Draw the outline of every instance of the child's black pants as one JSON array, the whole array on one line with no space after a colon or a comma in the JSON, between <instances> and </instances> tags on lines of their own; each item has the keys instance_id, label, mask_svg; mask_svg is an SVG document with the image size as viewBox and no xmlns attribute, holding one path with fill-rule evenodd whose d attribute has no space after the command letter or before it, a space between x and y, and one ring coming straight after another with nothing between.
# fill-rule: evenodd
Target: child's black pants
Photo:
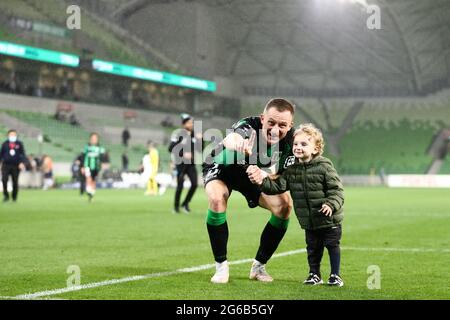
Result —
<instances>
[{"instance_id":1,"label":"child's black pants","mask_svg":"<svg viewBox=\"0 0 450 320\"><path fill-rule=\"evenodd\" d=\"M305 230L305 235L307 247L308 262L310 269L310 273L314 273L320 275L320 266L324 250L324 248L327 248L330 258L331 274L339 275L340 269L340 242L342 235L342 225L337 225L339 226L315 230Z\"/></svg>"}]
</instances>

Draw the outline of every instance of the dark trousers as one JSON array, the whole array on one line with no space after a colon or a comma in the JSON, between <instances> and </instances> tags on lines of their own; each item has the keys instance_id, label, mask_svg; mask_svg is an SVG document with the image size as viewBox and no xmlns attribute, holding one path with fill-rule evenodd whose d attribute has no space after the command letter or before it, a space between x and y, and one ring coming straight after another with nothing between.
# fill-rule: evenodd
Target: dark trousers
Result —
<instances>
[{"instance_id":1,"label":"dark trousers","mask_svg":"<svg viewBox=\"0 0 450 320\"><path fill-rule=\"evenodd\" d=\"M340 242L342 235L342 226L339 225L335 227L313 230L305 230L305 235L307 247L308 262L310 269L310 273L314 273L320 275L320 266L324 250L324 248L327 248L330 259L331 273L339 275L340 269Z\"/></svg>"},{"instance_id":2,"label":"dark trousers","mask_svg":"<svg viewBox=\"0 0 450 320\"><path fill-rule=\"evenodd\" d=\"M80 187L79 192L80 190L80 195L83 195L85 191L86 187L86 178L80 171L79 177Z\"/></svg>"},{"instance_id":3,"label":"dark trousers","mask_svg":"<svg viewBox=\"0 0 450 320\"><path fill-rule=\"evenodd\" d=\"M7 190L7 184L9 176L11 176L13 185L12 198L14 201L17 199L18 191L18 179L20 171L18 165L13 165L3 164L2 167L2 177L3 191L4 197L5 199L9 199L9 194Z\"/></svg>"},{"instance_id":4,"label":"dark trousers","mask_svg":"<svg viewBox=\"0 0 450 320\"><path fill-rule=\"evenodd\" d=\"M180 208L180 200L183 187L184 180L184 176L187 175L191 183L191 186L187 194L185 199L182 204L182 206L189 204L193 196L198 185L197 180L197 171L195 165L191 164L181 164L176 166L177 170L177 185L174 204L175 208Z\"/></svg>"}]
</instances>

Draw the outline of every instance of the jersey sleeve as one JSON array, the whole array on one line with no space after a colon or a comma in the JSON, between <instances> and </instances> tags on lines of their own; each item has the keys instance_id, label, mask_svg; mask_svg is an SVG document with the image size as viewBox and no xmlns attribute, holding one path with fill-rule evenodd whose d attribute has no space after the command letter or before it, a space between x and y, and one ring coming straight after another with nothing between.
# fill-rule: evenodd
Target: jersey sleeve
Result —
<instances>
[{"instance_id":1,"label":"jersey sleeve","mask_svg":"<svg viewBox=\"0 0 450 320\"><path fill-rule=\"evenodd\" d=\"M170 151L171 153L175 146L182 142L183 138L181 134L179 133L181 132L180 130L176 130L176 131L172 133L170 143L168 149L169 153Z\"/></svg>"},{"instance_id":2,"label":"jersey sleeve","mask_svg":"<svg viewBox=\"0 0 450 320\"><path fill-rule=\"evenodd\" d=\"M85 146L83 150L83 156L84 160L83 167L88 167L88 155L87 157L88 150L88 146Z\"/></svg>"},{"instance_id":3,"label":"jersey sleeve","mask_svg":"<svg viewBox=\"0 0 450 320\"><path fill-rule=\"evenodd\" d=\"M251 138L250 137L253 130L257 131L258 130L257 121L256 119L260 119L256 117L249 117L247 118L241 119L241 120L235 123L232 127L233 132L237 133L243 137L245 139Z\"/></svg>"}]
</instances>

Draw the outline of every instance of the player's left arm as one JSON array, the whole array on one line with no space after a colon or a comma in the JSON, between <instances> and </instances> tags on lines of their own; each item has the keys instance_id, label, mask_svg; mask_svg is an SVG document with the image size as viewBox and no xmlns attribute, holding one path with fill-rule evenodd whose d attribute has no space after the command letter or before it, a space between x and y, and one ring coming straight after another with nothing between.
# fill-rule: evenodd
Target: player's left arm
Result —
<instances>
[{"instance_id":1,"label":"player's left arm","mask_svg":"<svg viewBox=\"0 0 450 320\"><path fill-rule=\"evenodd\" d=\"M342 183L340 178L336 170L332 164L326 164L325 181L325 185L324 187L326 200L324 204L331 208L333 213L341 209L344 203L344 192Z\"/></svg>"},{"instance_id":2,"label":"player's left arm","mask_svg":"<svg viewBox=\"0 0 450 320\"><path fill-rule=\"evenodd\" d=\"M24 146L22 142L19 142L20 144L19 152L19 156L20 160L19 167L21 170L24 170L26 165L28 161L28 159L26 157Z\"/></svg>"}]
</instances>

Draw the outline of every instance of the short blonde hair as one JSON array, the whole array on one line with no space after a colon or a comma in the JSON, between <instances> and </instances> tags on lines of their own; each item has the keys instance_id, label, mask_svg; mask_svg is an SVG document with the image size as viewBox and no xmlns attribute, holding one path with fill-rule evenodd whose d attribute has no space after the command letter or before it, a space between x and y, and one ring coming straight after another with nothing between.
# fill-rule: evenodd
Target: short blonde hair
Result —
<instances>
[{"instance_id":1,"label":"short blonde hair","mask_svg":"<svg viewBox=\"0 0 450 320\"><path fill-rule=\"evenodd\" d=\"M295 106L293 103L286 99L282 98L274 98L269 100L266 104L264 109L264 113L266 113L269 109L274 108L278 111L280 112L289 111L293 116L295 112Z\"/></svg>"},{"instance_id":2,"label":"short blonde hair","mask_svg":"<svg viewBox=\"0 0 450 320\"><path fill-rule=\"evenodd\" d=\"M299 126L295 131L293 137L294 138L298 135L304 133L310 137L314 138L315 145L318 151L316 155L315 154L313 158L314 158L323 154L325 144L324 141L322 131L315 126L314 124L310 123L300 124Z\"/></svg>"}]
</instances>

